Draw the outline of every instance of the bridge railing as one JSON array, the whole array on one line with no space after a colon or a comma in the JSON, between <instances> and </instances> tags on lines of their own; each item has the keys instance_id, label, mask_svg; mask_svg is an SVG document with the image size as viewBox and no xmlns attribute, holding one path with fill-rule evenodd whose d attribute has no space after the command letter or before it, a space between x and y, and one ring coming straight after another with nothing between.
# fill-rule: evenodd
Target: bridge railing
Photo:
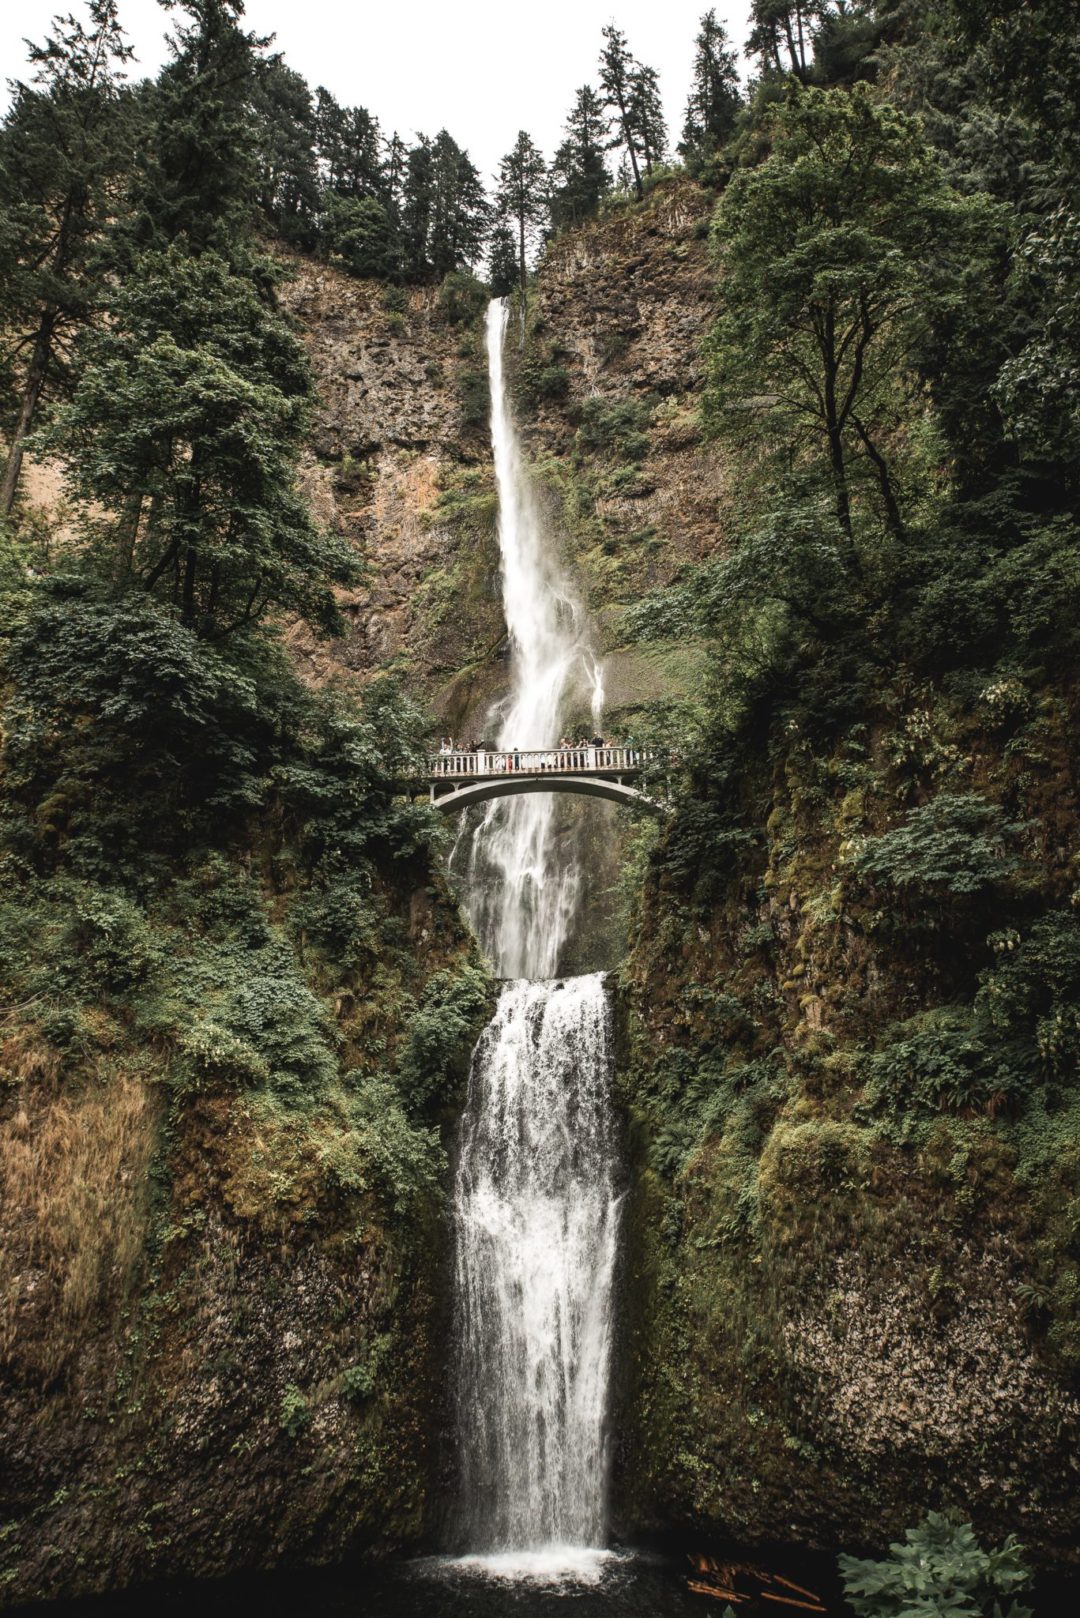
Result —
<instances>
[{"instance_id":1,"label":"bridge railing","mask_svg":"<svg viewBox=\"0 0 1080 1618\"><path fill-rule=\"evenodd\" d=\"M554 749L514 749L506 751L479 750L468 752L453 750L429 755L430 774L437 778L470 778L515 773L523 774L620 772L629 773L640 770L652 755L646 751L626 746L574 746Z\"/></svg>"}]
</instances>

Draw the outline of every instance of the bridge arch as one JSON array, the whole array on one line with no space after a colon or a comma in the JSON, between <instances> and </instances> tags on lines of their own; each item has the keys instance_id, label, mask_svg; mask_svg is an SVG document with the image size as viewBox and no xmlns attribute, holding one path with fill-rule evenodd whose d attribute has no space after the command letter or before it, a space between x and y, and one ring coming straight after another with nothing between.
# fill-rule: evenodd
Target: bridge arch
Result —
<instances>
[{"instance_id":1,"label":"bridge arch","mask_svg":"<svg viewBox=\"0 0 1080 1618\"><path fill-rule=\"evenodd\" d=\"M438 794L433 783L431 804L441 812L452 813L471 806L500 798L539 792L560 792L595 797L625 805L634 805L659 814L662 806L636 788L620 781L584 775L551 772L539 775L509 774L469 782Z\"/></svg>"}]
</instances>

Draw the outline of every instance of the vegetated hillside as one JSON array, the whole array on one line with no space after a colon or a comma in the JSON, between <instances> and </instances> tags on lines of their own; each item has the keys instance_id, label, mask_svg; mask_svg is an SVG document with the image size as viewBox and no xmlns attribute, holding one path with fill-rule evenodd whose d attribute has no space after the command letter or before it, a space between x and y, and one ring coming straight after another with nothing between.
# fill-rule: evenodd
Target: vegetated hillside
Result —
<instances>
[{"instance_id":1,"label":"vegetated hillside","mask_svg":"<svg viewBox=\"0 0 1080 1618\"><path fill-rule=\"evenodd\" d=\"M426 1526L446 1388L444 1132L457 1116L469 1052L489 1005L489 981L444 882L440 827L401 787L423 775L427 715L390 679L347 693L300 679L283 636L343 637L339 599L357 580L352 535L317 523L300 485L314 406L309 363L276 294L281 268L256 235L250 131L258 49L229 5L188 8L163 79L130 99L112 71L125 59L113 6L103 4L52 42L43 89L22 88L0 134L0 205L5 241L5 338L18 358L2 379L10 516L0 526L0 1176L0 1415L3 1602L66 1597L171 1575L212 1575L413 1545ZM40 238L59 244L42 283ZM49 476L19 478L26 450Z\"/></svg>"},{"instance_id":2,"label":"vegetated hillside","mask_svg":"<svg viewBox=\"0 0 1080 1618\"><path fill-rule=\"evenodd\" d=\"M1033 63L1008 56L1006 22L988 47L946 8L925 33L915 11L877 86L792 89L760 122L769 144L728 183L713 224L718 310L707 344L701 417L739 494L721 553L626 615L642 637L709 639L709 676L680 741L689 767L649 858L630 958L621 975L626 1026L619 1086L630 1116L634 1175L626 1301L630 1345L619 1400L618 1499L622 1522L820 1545L885 1541L932 1503L955 1507L993 1538L1012 1530L1046 1563L1076 1561L1080 1392L1077 1219L1080 1165L1076 391L1066 379L1076 354L1076 153L1039 94ZM1028 167L1002 170L990 131L1004 119Z\"/></svg>"},{"instance_id":3,"label":"vegetated hillside","mask_svg":"<svg viewBox=\"0 0 1080 1618\"><path fill-rule=\"evenodd\" d=\"M40 610L24 606L7 650L2 1056L4 1597L9 1602L97 1591L169 1574L219 1574L413 1543L426 1525L447 1377L441 1130L455 1119L470 1047L487 1011L486 983L436 865L426 812L388 794L394 710L373 699L365 715L304 694L283 663L254 710L186 683L199 680L195 649L170 640L162 620L82 606L75 642L49 646ZM163 707L154 672L175 681ZM203 751L230 736L233 758ZM150 712L136 712L144 679Z\"/></svg>"}]
</instances>

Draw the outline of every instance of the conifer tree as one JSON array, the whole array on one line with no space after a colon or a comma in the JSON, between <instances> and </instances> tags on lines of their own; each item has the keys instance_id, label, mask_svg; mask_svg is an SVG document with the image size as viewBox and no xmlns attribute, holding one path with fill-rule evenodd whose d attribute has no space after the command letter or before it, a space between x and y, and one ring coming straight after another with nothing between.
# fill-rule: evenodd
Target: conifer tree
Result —
<instances>
[{"instance_id":1,"label":"conifer tree","mask_svg":"<svg viewBox=\"0 0 1080 1618\"><path fill-rule=\"evenodd\" d=\"M250 238L258 195L258 151L254 133L257 123L256 103L263 53L270 41L242 30L243 0L158 0L167 11L184 11L189 20L178 24L170 39L171 57L159 76L155 90L153 127L140 155L140 172L135 182L136 239L141 246L163 246L183 236L195 253L212 246L232 258Z\"/></svg>"},{"instance_id":2,"label":"conifer tree","mask_svg":"<svg viewBox=\"0 0 1080 1618\"><path fill-rule=\"evenodd\" d=\"M475 264L480 255L488 218L488 210L480 175L466 153L444 129L434 139L431 149L432 204L427 257L433 275L440 280L451 271Z\"/></svg>"},{"instance_id":3,"label":"conifer tree","mask_svg":"<svg viewBox=\"0 0 1080 1618\"><path fill-rule=\"evenodd\" d=\"M660 93L658 76L655 70L635 62L631 78L631 106L633 123L638 138L647 176L665 158L667 144L667 131Z\"/></svg>"},{"instance_id":4,"label":"conifer tree","mask_svg":"<svg viewBox=\"0 0 1080 1618\"><path fill-rule=\"evenodd\" d=\"M317 154L321 173L328 188L341 196L382 198L385 192L381 138L377 120L363 107L342 107L328 90L320 86L316 93L315 124Z\"/></svg>"},{"instance_id":5,"label":"conifer tree","mask_svg":"<svg viewBox=\"0 0 1080 1618\"><path fill-rule=\"evenodd\" d=\"M315 153L316 121L310 90L302 76L286 66L279 56L269 61L257 84L256 97L261 145L259 195L260 207L267 220L284 240L309 249L315 245L319 204L319 180Z\"/></svg>"},{"instance_id":6,"label":"conifer tree","mask_svg":"<svg viewBox=\"0 0 1080 1618\"><path fill-rule=\"evenodd\" d=\"M388 208L395 217L399 217L403 196L403 187L407 156L407 149L396 129L391 136L384 144L384 150L382 170Z\"/></svg>"},{"instance_id":7,"label":"conifer tree","mask_svg":"<svg viewBox=\"0 0 1080 1618\"><path fill-rule=\"evenodd\" d=\"M114 203L109 191L126 156L123 128L122 66L131 56L118 21L116 0L89 0L87 28L71 16L59 20L43 45L30 47L30 58L37 70L31 85L14 84L14 102L0 135L0 321L12 340L6 364L16 381L8 449L0 482L0 515L9 515L15 499L26 440L43 399L62 385L66 374L66 350L74 328L91 312L103 285L102 240Z\"/></svg>"},{"instance_id":8,"label":"conifer tree","mask_svg":"<svg viewBox=\"0 0 1080 1618\"><path fill-rule=\"evenodd\" d=\"M765 71L779 74L790 72L805 84L808 80L812 53L814 24L820 21L827 7L827 0L752 0L750 19L752 26L746 46L747 54L759 58Z\"/></svg>"},{"instance_id":9,"label":"conifer tree","mask_svg":"<svg viewBox=\"0 0 1080 1618\"><path fill-rule=\"evenodd\" d=\"M404 269L406 277L413 280L423 280L428 272L427 250L433 206L434 174L432 143L425 135L419 134L415 145L408 150L405 165L401 214L401 223Z\"/></svg>"},{"instance_id":10,"label":"conifer tree","mask_svg":"<svg viewBox=\"0 0 1080 1618\"><path fill-rule=\"evenodd\" d=\"M603 104L591 86L585 85L578 89L564 128L565 138L556 151L551 168L551 220L555 229L592 217L596 212L603 197L612 186L605 160L610 125Z\"/></svg>"},{"instance_id":11,"label":"conifer tree","mask_svg":"<svg viewBox=\"0 0 1080 1618\"><path fill-rule=\"evenodd\" d=\"M493 297L503 297L513 291L518 278L518 258L517 245L513 229L505 221L494 225L490 235L488 269L490 287Z\"/></svg>"},{"instance_id":12,"label":"conifer tree","mask_svg":"<svg viewBox=\"0 0 1080 1618\"><path fill-rule=\"evenodd\" d=\"M604 96L604 106L611 112L617 131L611 143L613 149L621 146L629 163L638 200L643 196L639 157L639 138L634 115L634 77L636 64L628 46L625 34L611 24L602 29L604 42L599 61L599 83Z\"/></svg>"},{"instance_id":13,"label":"conifer tree","mask_svg":"<svg viewBox=\"0 0 1080 1618\"><path fill-rule=\"evenodd\" d=\"M741 103L736 52L730 42L725 26L717 21L715 10L711 9L700 19L700 30L695 42L691 87L679 153L689 161L704 159L724 146L734 133Z\"/></svg>"},{"instance_id":14,"label":"conifer tree","mask_svg":"<svg viewBox=\"0 0 1080 1618\"><path fill-rule=\"evenodd\" d=\"M237 274L212 250L192 257L179 242L163 252L147 252L116 294L108 322L84 336L79 384L49 430L48 445L67 466L75 493L113 517L114 578L127 588L139 588L168 603L182 623L211 639L230 634L274 608L299 614L328 630L338 622L330 583L349 576L349 556L345 546L315 528L296 480L296 465L311 387L303 350L282 319L270 310L249 277Z\"/></svg>"},{"instance_id":15,"label":"conifer tree","mask_svg":"<svg viewBox=\"0 0 1080 1618\"><path fill-rule=\"evenodd\" d=\"M546 167L542 155L525 130L518 133L514 147L501 161L495 201L498 219L514 226L517 238L518 277L524 305L527 283L527 253L536 227L543 218L546 210Z\"/></svg>"}]
</instances>

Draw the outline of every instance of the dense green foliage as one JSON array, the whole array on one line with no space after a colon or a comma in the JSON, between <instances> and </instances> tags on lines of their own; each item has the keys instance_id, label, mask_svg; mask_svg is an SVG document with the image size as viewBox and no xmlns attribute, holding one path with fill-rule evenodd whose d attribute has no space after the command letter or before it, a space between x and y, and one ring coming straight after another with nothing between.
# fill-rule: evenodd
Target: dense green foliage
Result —
<instances>
[{"instance_id":1,"label":"dense green foliage","mask_svg":"<svg viewBox=\"0 0 1080 1618\"><path fill-rule=\"evenodd\" d=\"M1034 1609L1014 1598L1031 1583L1022 1559L1022 1548L1012 1535L1001 1547L987 1551L979 1543L970 1524L960 1524L932 1511L918 1528L907 1530L904 1543L893 1543L889 1560L875 1562L843 1556L839 1561L847 1598L858 1618L982 1618L992 1613L1003 1618L1031 1618Z\"/></svg>"},{"instance_id":2,"label":"dense green foliage","mask_svg":"<svg viewBox=\"0 0 1080 1618\"><path fill-rule=\"evenodd\" d=\"M74 26L43 49L44 89L20 93L5 130L6 152L23 153L34 131L78 116L73 163L35 207L7 198L14 218L37 230L73 186L86 203L65 261L16 294L9 317L46 303L65 337L64 397L33 442L63 465L72 526L60 543L28 521L2 551L4 726L0 856L4 877L0 972L27 1032L59 1054L73 1082L127 1067L163 1083L180 1110L203 1093L247 1091L274 1113L335 1119L343 1143L331 1173L399 1207L436 1191L442 1160L436 1121L462 1074L487 987L448 908L426 951L414 951L400 915L413 893L432 889L437 833L430 811L401 797L402 784L423 772L424 716L395 686L372 685L361 700L303 687L278 641L282 619L302 619L321 636L339 627L334 587L359 572L351 549L316 525L296 483L312 388L302 346L275 305L276 267L256 250L254 201L265 153L245 139L255 115L303 121L304 90L241 26L235 0L186 2L167 68L126 113L143 127L127 210L105 219L97 193L113 157L94 133L124 99L90 58L125 60L113 5L92 6L93 37ZM321 99L318 119L334 198L361 207L377 142L370 125ZM478 287L453 267L476 253L447 214L426 224L448 322L475 317ZM280 211L304 196L295 145L279 144L266 207ZM79 292L91 242L100 276L91 299ZM432 161L460 164L461 154L436 141Z\"/></svg>"},{"instance_id":3,"label":"dense green foliage","mask_svg":"<svg viewBox=\"0 0 1080 1618\"><path fill-rule=\"evenodd\" d=\"M644 1436L628 1463L628 1488L677 1502L676 1520L754 1523L765 1500L778 1521L815 1520L824 1493L833 1516L895 1532L917 1501L956 1508L999 1537L1017 1517L1005 1479L1035 1424L1042 1458L1025 1473L1048 1555L1062 1554L1071 1487L1063 1413L1080 1365L1076 804L1078 494L1075 446L1078 155L1068 115L1076 95L1074 30L1061 7L880 2L854 6L755 5L758 81L710 175L722 187L711 229L717 305L700 419L723 456L723 545L662 592L632 602L619 628L665 648L693 639L709 646L710 678L666 723L687 768L651 853L625 980L630 1060L623 1084L642 1164L640 1275L653 1303L639 1349ZM955 1360L954 1334L971 1348L964 1374L916 1410L921 1379ZM1016 1407L1007 1433L953 1415L982 1396ZM1041 1394L1027 1403L1011 1366L1037 1366ZM865 1591L865 1612L908 1610L875 1602L886 1585ZM753 1453L753 1485L728 1457ZM956 1611L992 1611L985 1589ZM1024 30L1036 18L1044 75ZM656 455L657 427L642 421L648 456ZM889 1403L909 1366L900 1416Z\"/></svg>"}]
</instances>

